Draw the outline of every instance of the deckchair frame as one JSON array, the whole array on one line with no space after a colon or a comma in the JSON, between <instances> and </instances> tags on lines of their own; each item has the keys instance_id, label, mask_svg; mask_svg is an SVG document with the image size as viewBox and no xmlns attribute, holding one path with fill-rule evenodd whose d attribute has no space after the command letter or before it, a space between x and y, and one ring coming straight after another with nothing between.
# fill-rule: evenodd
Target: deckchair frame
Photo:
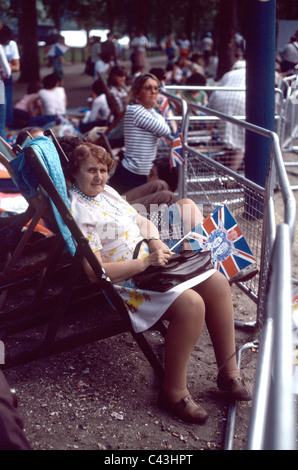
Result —
<instances>
[{"instance_id":1,"label":"deckchair frame","mask_svg":"<svg viewBox=\"0 0 298 470\"><path fill-rule=\"evenodd\" d=\"M51 300L41 303L47 280L43 279L42 286L34 300L34 305L30 305L31 313L33 310L38 318L37 323L47 322L46 333L37 348L28 352L23 352L15 358L9 359L6 365L8 367L22 362L26 362L80 345L128 331L130 332L147 359L159 377L163 377L163 367L145 337L142 333L135 333L131 325L127 309L122 299L115 289L93 252L87 240L79 228L41 161L33 148L29 146L24 149L25 157L38 179L40 189L42 187L43 197L47 200L51 199L66 225L70 231L77 246L74 256L69 258L69 266L65 270L63 286L61 293ZM82 301L85 306L88 301L91 305L103 303L105 310L110 310L114 316L118 315L118 320L110 322L106 325L93 327L88 331L76 333L65 338L57 338L58 332L65 318L75 303L82 306ZM73 286L77 287L76 282L83 273L83 259L88 262L96 275L98 283L92 285L88 280L74 302L74 291ZM165 329L163 324L159 322L158 327L164 335ZM43 320L41 315L36 312L45 308L45 314ZM57 260L57 246L52 260ZM60 235L60 248L65 245ZM30 324L30 313L26 312L25 316L29 317Z\"/></svg>"}]
</instances>

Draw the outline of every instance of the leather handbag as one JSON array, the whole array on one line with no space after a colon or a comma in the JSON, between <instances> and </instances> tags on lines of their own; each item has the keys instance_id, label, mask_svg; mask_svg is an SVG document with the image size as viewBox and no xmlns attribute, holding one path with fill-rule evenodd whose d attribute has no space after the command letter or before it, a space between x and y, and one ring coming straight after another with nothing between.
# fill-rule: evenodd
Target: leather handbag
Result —
<instances>
[{"instance_id":1,"label":"leather handbag","mask_svg":"<svg viewBox=\"0 0 298 470\"><path fill-rule=\"evenodd\" d=\"M187 251L179 254L173 254L168 263L163 266L158 266L150 265L142 272L133 277L136 287L141 289L161 292L165 292L185 281L214 268L214 267L211 261L211 251L201 251L199 252ZM142 241L137 244L135 249L133 258L137 258L139 249Z\"/></svg>"}]
</instances>

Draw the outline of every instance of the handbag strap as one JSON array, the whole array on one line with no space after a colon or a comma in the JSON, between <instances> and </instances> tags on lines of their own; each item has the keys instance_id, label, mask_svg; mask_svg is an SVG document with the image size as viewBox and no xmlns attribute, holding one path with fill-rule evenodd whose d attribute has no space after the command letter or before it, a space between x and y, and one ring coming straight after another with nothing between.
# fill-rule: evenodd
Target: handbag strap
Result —
<instances>
[{"instance_id":1,"label":"handbag strap","mask_svg":"<svg viewBox=\"0 0 298 470\"><path fill-rule=\"evenodd\" d=\"M148 240L147 239L143 239L141 240L136 244L133 254L133 259L137 259L141 246L143 242L147 242L148 244Z\"/></svg>"}]
</instances>

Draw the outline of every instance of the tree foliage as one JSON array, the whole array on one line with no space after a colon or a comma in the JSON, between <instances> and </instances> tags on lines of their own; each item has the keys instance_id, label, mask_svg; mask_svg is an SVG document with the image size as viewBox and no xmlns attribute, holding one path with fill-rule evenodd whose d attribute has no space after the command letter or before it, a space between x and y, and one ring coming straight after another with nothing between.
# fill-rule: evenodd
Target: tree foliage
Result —
<instances>
[{"instance_id":1,"label":"tree foliage","mask_svg":"<svg viewBox=\"0 0 298 470\"><path fill-rule=\"evenodd\" d=\"M64 21L72 21L78 28L87 30L107 28L116 31L121 35L127 34L134 30L142 30L149 36L150 40L158 43L170 33L174 33L177 37L185 32L192 41L199 41L209 30L213 33L223 70L227 69L232 60L232 37L235 31L243 32L245 21L245 8L247 0L162 0L98 0L0 0L0 7L2 14L14 20L17 18L22 57L22 79L28 81L37 78L39 71L37 37L37 23L52 23L60 31ZM277 18L288 19L298 19L298 0L277 0Z\"/></svg>"}]
</instances>

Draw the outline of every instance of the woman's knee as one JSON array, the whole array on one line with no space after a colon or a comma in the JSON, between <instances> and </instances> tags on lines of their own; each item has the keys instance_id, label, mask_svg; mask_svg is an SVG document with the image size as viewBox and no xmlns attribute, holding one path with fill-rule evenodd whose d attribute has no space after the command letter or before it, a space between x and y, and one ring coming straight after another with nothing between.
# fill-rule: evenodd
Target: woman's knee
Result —
<instances>
[{"instance_id":1,"label":"woman's knee","mask_svg":"<svg viewBox=\"0 0 298 470\"><path fill-rule=\"evenodd\" d=\"M200 294L205 301L210 297L213 299L219 299L223 296L227 296L231 297L231 289L229 283L227 279L223 274L218 271L214 272L209 278L197 286L196 286L195 290ZM214 297L214 293L216 293L216 297Z\"/></svg>"},{"instance_id":2,"label":"woman's knee","mask_svg":"<svg viewBox=\"0 0 298 470\"><path fill-rule=\"evenodd\" d=\"M180 200L176 203L179 205L181 211L181 215L186 231L188 231L192 229L204 220L203 215L198 207L191 198L185 198Z\"/></svg>"},{"instance_id":3,"label":"woman's knee","mask_svg":"<svg viewBox=\"0 0 298 470\"><path fill-rule=\"evenodd\" d=\"M190 289L183 292L173 303L166 313L165 318L170 320L174 319L181 319L184 321L203 321L205 317L205 305L201 295L192 289Z\"/></svg>"},{"instance_id":4,"label":"woman's knee","mask_svg":"<svg viewBox=\"0 0 298 470\"><path fill-rule=\"evenodd\" d=\"M216 284L218 290L222 290L221 289L225 292L227 291L230 293L231 291L229 282L225 275L218 271L216 271L210 279Z\"/></svg>"},{"instance_id":5,"label":"woman's knee","mask_svg":"<svg viewBox=\"0 0 298 470\"><path fill-rule=\"evenodd\" d=\"M163 191L165 190L170 191L170 188L167 182L163 180L159 179L155 179L157 180L154 180L149 183L154 191Z\"/></svg>"}]
</instances>

